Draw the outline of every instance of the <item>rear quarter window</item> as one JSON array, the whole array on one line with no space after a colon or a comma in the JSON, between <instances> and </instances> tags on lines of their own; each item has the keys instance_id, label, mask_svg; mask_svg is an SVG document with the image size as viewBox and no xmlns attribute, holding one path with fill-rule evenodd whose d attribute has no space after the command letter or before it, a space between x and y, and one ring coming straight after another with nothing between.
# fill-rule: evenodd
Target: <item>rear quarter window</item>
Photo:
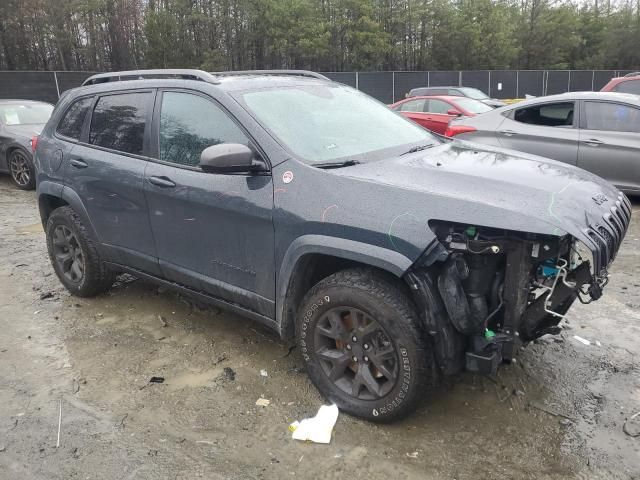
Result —
<instances>
[{"instance_id":1,"label":"rear quarter window","mask_svg":"<svg viewBox=\"0 0 640 480\"><path fill-rule=\"evenodd\" d=\"M62 117L57 127L56 131L58 134L72 139L79 140L82 132L84 121L93 101L93 97L86 97L75 101L67 110Z\"/></svg>"}]
</instances>

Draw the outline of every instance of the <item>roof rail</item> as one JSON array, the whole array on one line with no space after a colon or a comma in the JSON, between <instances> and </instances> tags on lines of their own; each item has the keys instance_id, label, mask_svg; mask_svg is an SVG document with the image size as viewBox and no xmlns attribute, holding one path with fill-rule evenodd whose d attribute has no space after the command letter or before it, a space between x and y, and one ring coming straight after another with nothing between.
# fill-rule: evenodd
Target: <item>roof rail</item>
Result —
<instances>
[{"instance_id":1,"label":"roof rail","mask_svg":"<svg viewBox=\"0 0 640 480\"><path fill-rule=\"evenodd\" d=\"M305 70L245 70L243 71L233 71L211 72L212 75L217 76L230 76L253 75L280 75L299 76L310 77L325 80L330 80L329 78L319 73Z\"/></svg>"},{"instance_id":2,"label":"roof rail","mask_svg":"<svg viewBox=\"0 0 640 480\"><path fill-rule=\"evenodd\" d=\"M201 70L193 69L153 69L151 70L138 70L124 71L104 73L93 75L88 78L83 82L82 86L118 81L146 79L171 78L175 78L197 80L213 83L219 83L219 80L209 73Z\"/></svg>"},{"instance_id":3,"label":"roof rail","mask_svg":"<svg viewBox=\"0 0 640 480\"><path fill-rule=\"evenodd\" d=\"M640 76L640 71L635 71L637 72L632 72L624 75L625 79L627 77L631 77Z\"/></svg>"}]
</instances>

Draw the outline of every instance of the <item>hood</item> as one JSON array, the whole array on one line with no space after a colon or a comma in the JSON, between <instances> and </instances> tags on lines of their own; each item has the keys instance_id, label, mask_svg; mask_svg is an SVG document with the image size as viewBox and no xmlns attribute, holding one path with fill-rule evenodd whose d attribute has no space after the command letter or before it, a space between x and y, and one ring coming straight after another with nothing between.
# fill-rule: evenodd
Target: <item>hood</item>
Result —
<instances>
[{"instance_id":1,"label":"hood","mask_svg":"<svg viewBox=\"0 0 640 480\"><path fill-rule=\"evenodd\" d=\"M496 99L484 99L486 100L482 100L482 102L494 108L502 107L503 106L507 105L506 103L500 100Z\"/></svg>"},{"instance_id":2,"label":"hood","mask_svg":"<svg viewBox=\"0 0 640 480\"><path fill-rule=\"evenodd\" d=\"M36 135L40 135L45 125L46 124L30 124L28 125L9 125L5 126L5 131L10 134L11 134L17 138L21 137L29 139Z\"/></svg>"},{"instance_id":3,"label":"hood","mask_svg":"<svg viewBox=\"0 0 640 480\"><path fill-rule=\"evenodd\" d=\"M423 193L423 209L429 210L430 218L440 220L526 232L561 236L568 233L588 244L586 228L590 225L600 222L622 196L615 187L604 180L581 169L540 157L455 140L423 151L373 163L340 169L341 174L410 191Z\"/></svg>"}]
</instances>

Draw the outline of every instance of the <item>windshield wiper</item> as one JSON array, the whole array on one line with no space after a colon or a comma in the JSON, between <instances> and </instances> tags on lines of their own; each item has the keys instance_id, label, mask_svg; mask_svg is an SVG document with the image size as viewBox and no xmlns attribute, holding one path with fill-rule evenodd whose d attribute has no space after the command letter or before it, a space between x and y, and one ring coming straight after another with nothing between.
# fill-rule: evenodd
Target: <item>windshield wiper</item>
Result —
<instances>
[{"instance_id":1,"label":"windshield wiper","mask_svg":"<svg viewBox=\"0 0 640 480\"><path fill-rule=\"evenodd\" d=\"M437 144L431 143L429 144L419 145L413 147L407 151L401 154L401 156L404 155L418 152L432 147L436 145Z\"/></svg>"},{"instance_id":2,"label":"windshield wiper","mask_svg":"<svg viewBox=\"0 0 640 480\"><path fill-rule=\"evenodd\" d=\"M328 169L346 167L360 164L360 162L356 160L350 159L340 162L330 162L320 163L314 164L315 167L324 169Z\"/></svg>"}]
</instances>

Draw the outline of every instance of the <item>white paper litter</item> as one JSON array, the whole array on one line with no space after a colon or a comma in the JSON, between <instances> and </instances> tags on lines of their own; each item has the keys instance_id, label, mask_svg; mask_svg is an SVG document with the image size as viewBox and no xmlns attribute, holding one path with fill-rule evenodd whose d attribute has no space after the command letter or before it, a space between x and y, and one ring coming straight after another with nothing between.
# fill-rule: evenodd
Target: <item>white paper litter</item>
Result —
<instances>
[{"instance_id":1,"label":"white paper litter","mask_svg":"<svg viewBox=\"0 0 640 480\"><path fill-rule=\"evenodd\" d=\"M268 374L267 370L263 369L260 370L260 375L263 377L268 377Z\"/></svg>"},{"instance_id":2,"label":"white paper litter","mask_svg":"<svg viewBox=\"0 0 640 480\"><path fill-rule=\"evenodd\" d=\"M574 335L573 338L587 346L591 345L591 341L588 340L577 335Z\"/></svg>"},{"instance_id":3,"label":"white paper litter","mask_svg":"<svg viewBox=\"0 0 640 480\"><path fill-rule=\"evenodd\" d=\"M262 406L265 407L270 405L270 400L263 398L259 398L256 402L255 404L258 406Z\"/></svg>"},{"instance_id":4,"label":"white paper litter","mask_svg":"<svg viewBox=\"0 0 640 480\"><path fill-rule=\"evenodd\" d=\"M335 404L330 406L322 405L315 417L302 420L294 429L292 434L292 438L298 440L325 444L329 444L331 440L331 435L339 413L338 407ZM294 422L293 426L298 422Z\"/></svg>"}]
</instances>

